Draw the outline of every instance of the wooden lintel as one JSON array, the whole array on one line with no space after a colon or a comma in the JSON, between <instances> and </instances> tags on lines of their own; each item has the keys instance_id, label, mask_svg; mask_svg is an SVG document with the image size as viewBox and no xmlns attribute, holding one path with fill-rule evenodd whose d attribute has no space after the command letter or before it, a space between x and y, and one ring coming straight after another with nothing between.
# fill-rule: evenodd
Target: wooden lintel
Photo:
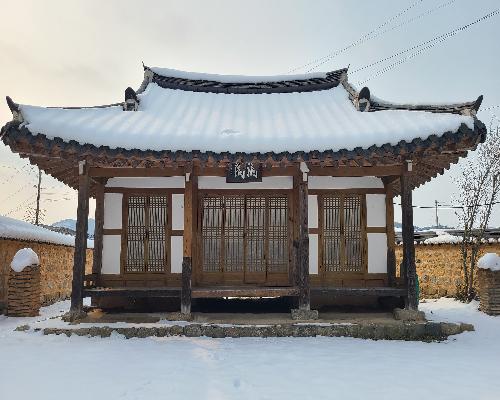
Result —
<instances>
[{"instance_id":1,"label":"wooden lintel","mask_svg":"<svg viewBox=\"0 0 500 400\"><path fill-rule=\"evenodd\" d=\"M295 287L218 287L206 287L202 288L192 288L192 298L212 298L235 297L251 297L255 298L264 297L268 297L295 296L299 295L299 288Z\"/></svg>"},{"instance_id":2,"label":"wooden lintel","mask_svg":"<svg viewBox=\"0 0 500 400\"><path fill-rule=\"evenodd\" d=\"M354 167L347 166L345 167L311 167L309 174L311 176L323 176L346 177L351 177L374 176L380 177L387 176L400 176L403 172L403 165L391 165L389 166Z\"/></svg>"},{"instance_id":3,"label":"wooden lintel","mask_svg":"<svg viewBox=\"0 0 500 400\"><path fill-rule=\"evenodd\" d=\"M407 288L383 287L363 287L359 288L347 287L335 287L332 286L328 287L312 287L311 290L312 294L316 295L339 296L378 296L376 297L391 296L399 297L405 296L407 292Z\"/></svg>"},{"instance_id":4,"label":"wooden lintel","mask_svg":"<svg viewBox=\"0 0 500 400\"><path fill-rule=\"evenodd\" d=\"M184 176L184 168L152 168L138 167L134 168L130 167L129 168L119 167L91 167L89 170L89 175L92 177L159 177L180 176Z\"/></svg>"}]
</instances>

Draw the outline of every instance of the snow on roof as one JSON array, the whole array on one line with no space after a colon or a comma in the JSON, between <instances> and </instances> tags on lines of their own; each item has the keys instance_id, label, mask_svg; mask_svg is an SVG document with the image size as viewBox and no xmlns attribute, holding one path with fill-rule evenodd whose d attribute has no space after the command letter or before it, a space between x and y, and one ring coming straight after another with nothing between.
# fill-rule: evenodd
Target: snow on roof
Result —
<instances>
[{"instance_id":1,"label":"snow on roof","mask_svg":"<svg viewBox=\"0 0 500 400\"><path fill-rule=\"evenodd\" d=\"M260 83L286 81L300 80L304 80L316 78L326 78L327 74L326 72L318 72L302 74L296 74L261 76L235 75L227 75L192 72L166 68L150 67L151 71L161 76L193 80L202 80L219 82L224 83Z\"/></svg>"},{"instance_id":2,"label":"snow on roof","mask_svg":"<svg viewBox=\"0 0 500 400\"><path fill-rule=\"evenodd\" d=\"M9 239L14 239L50 243L70 246L74 246L75 241L75 237L52 231L48 229L25 222L4 216L0 216L0 238ZM87 248L93 248L93 241L89 240L87 242Z\"/></svg>"},{"instance_id":3,"label":"snow on roof","mask_svg":"<svg viewBox=\"0 0 500 400\"><path fill-rule=\"evenodd\" d=\"M486 253L485 255L481 257L478 261L478 268L484 269L488 269L492 271L500 271L500 256L495 253Z\"/></svg>"},{"instance_id":4,"label":"snow on roof","mask_svg":"<svg viewBox=\"0 0 500 400\"><path fill-rule=\"evenodd\" d=\"M425 139L431 135L441 135L446 132L456 132L462 123L474 129L473 117L455 114L400 110L386 110L374 112L359 112L353 105L346 90L340 85L332 89L305 92L256 94L232 94L200 92L162 88L155 83L149 83L144 91L138 95L140 103L137 111L123 111L121 106L75 109L47 108L24 105L20 107L27 128L34 134L42 133L50 139L58 137L67 142L74 140L82 144L141 150L240 152L252 153L309 151L352 150L357 147L367 148L373 145L396 144L402 140L409 142L416 138Z\"/></svg>"}]
</instances>

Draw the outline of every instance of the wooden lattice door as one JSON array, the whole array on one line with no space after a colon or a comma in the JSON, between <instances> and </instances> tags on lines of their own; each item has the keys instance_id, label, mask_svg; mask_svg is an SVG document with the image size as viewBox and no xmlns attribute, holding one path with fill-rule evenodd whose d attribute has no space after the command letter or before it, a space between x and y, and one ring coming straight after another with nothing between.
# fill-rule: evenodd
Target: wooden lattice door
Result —
<instances>
[{"instance_id":1,"label":"wooden lattice door","mask_svg":"<svg viewBox=\"0 0 500 400\"><path fill-rule=\"evenodd\" d=\"M260 195L250 194L226 195L204 194L200 203L200 265L201 283L255 283L288 284L289 271L290 231L289 221L290 207L288 195Z\"/></svg>"},{"instance_id":2,"label":"wooden lattice door","mask_svg":"<svg viewBox=\"0 0 500 400\"><path fill-rule=\"evenodd\" d=\"M366 208L364 195L352 194L327 194L319 197L321 210L320 219L320 271L324 277L338 277L342 275L357 274L366 272L367 265L366 248Z\"/></svg>"},{"instance_id":3,"label":"wooden lattice door","mask_svg":"<svg viewBox=\"0 0 500 400\"><path fill-rule=\"evenodd\" d=\"M126 250L124 264L124 273L162 273L166 271L167 261L168 201L167 195L129 195L126 200L127 214L126 218L127 224L126 228L125 241Z\"/></svg>"}]
</instances>

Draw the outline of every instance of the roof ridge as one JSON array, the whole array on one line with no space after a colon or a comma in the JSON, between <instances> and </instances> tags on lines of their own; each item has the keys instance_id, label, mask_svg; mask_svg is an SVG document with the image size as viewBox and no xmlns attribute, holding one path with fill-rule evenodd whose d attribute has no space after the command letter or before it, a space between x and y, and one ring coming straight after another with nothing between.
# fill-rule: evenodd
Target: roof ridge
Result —
<instances>
[{"instance_id":1,"label":"roof ridge","mask_svg":"<svg viewBox=\"0 0 500 400\"><path fill-rule=\"evenodd\" d=\"M153 82L164 88L198 92L237 94L282 93L299 92L304 92L330 89L336 87L347 72L346 68L323 73L292 75L258 76L230 75L209 74L151 67L144 65L144 79L137 93L144 91L149 83Z\"/></svg>"}]
</instances>

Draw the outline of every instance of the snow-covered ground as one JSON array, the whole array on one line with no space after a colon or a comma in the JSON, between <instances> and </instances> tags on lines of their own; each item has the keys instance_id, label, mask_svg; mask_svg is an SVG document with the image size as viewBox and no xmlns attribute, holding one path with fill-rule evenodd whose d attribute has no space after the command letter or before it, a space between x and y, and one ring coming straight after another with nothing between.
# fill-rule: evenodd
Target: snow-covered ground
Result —
<instances>
[{"instance_id":1,"label":"snow-covered ground","mask_svg":"<svg viewBox=\"0 0 500 400\"><path fill-rule=\"evenodd\" d=\"M362 340L349 338L243 338L236 339L170 338L125 339L118 335L103 339L82 337L44 336L39 332L13 332L14 327L61 314L67 310L69 302L61 302L43 309L41 318L11 318L0 316L0 399L147 399L322 399L500 399L500 318L490 317L477 311L477 302L467 305L448 299L424 302L421 306L431 320L474 323L476 331L454 336L446 342L436 343Z\"/></svg>"}]
</instances>

